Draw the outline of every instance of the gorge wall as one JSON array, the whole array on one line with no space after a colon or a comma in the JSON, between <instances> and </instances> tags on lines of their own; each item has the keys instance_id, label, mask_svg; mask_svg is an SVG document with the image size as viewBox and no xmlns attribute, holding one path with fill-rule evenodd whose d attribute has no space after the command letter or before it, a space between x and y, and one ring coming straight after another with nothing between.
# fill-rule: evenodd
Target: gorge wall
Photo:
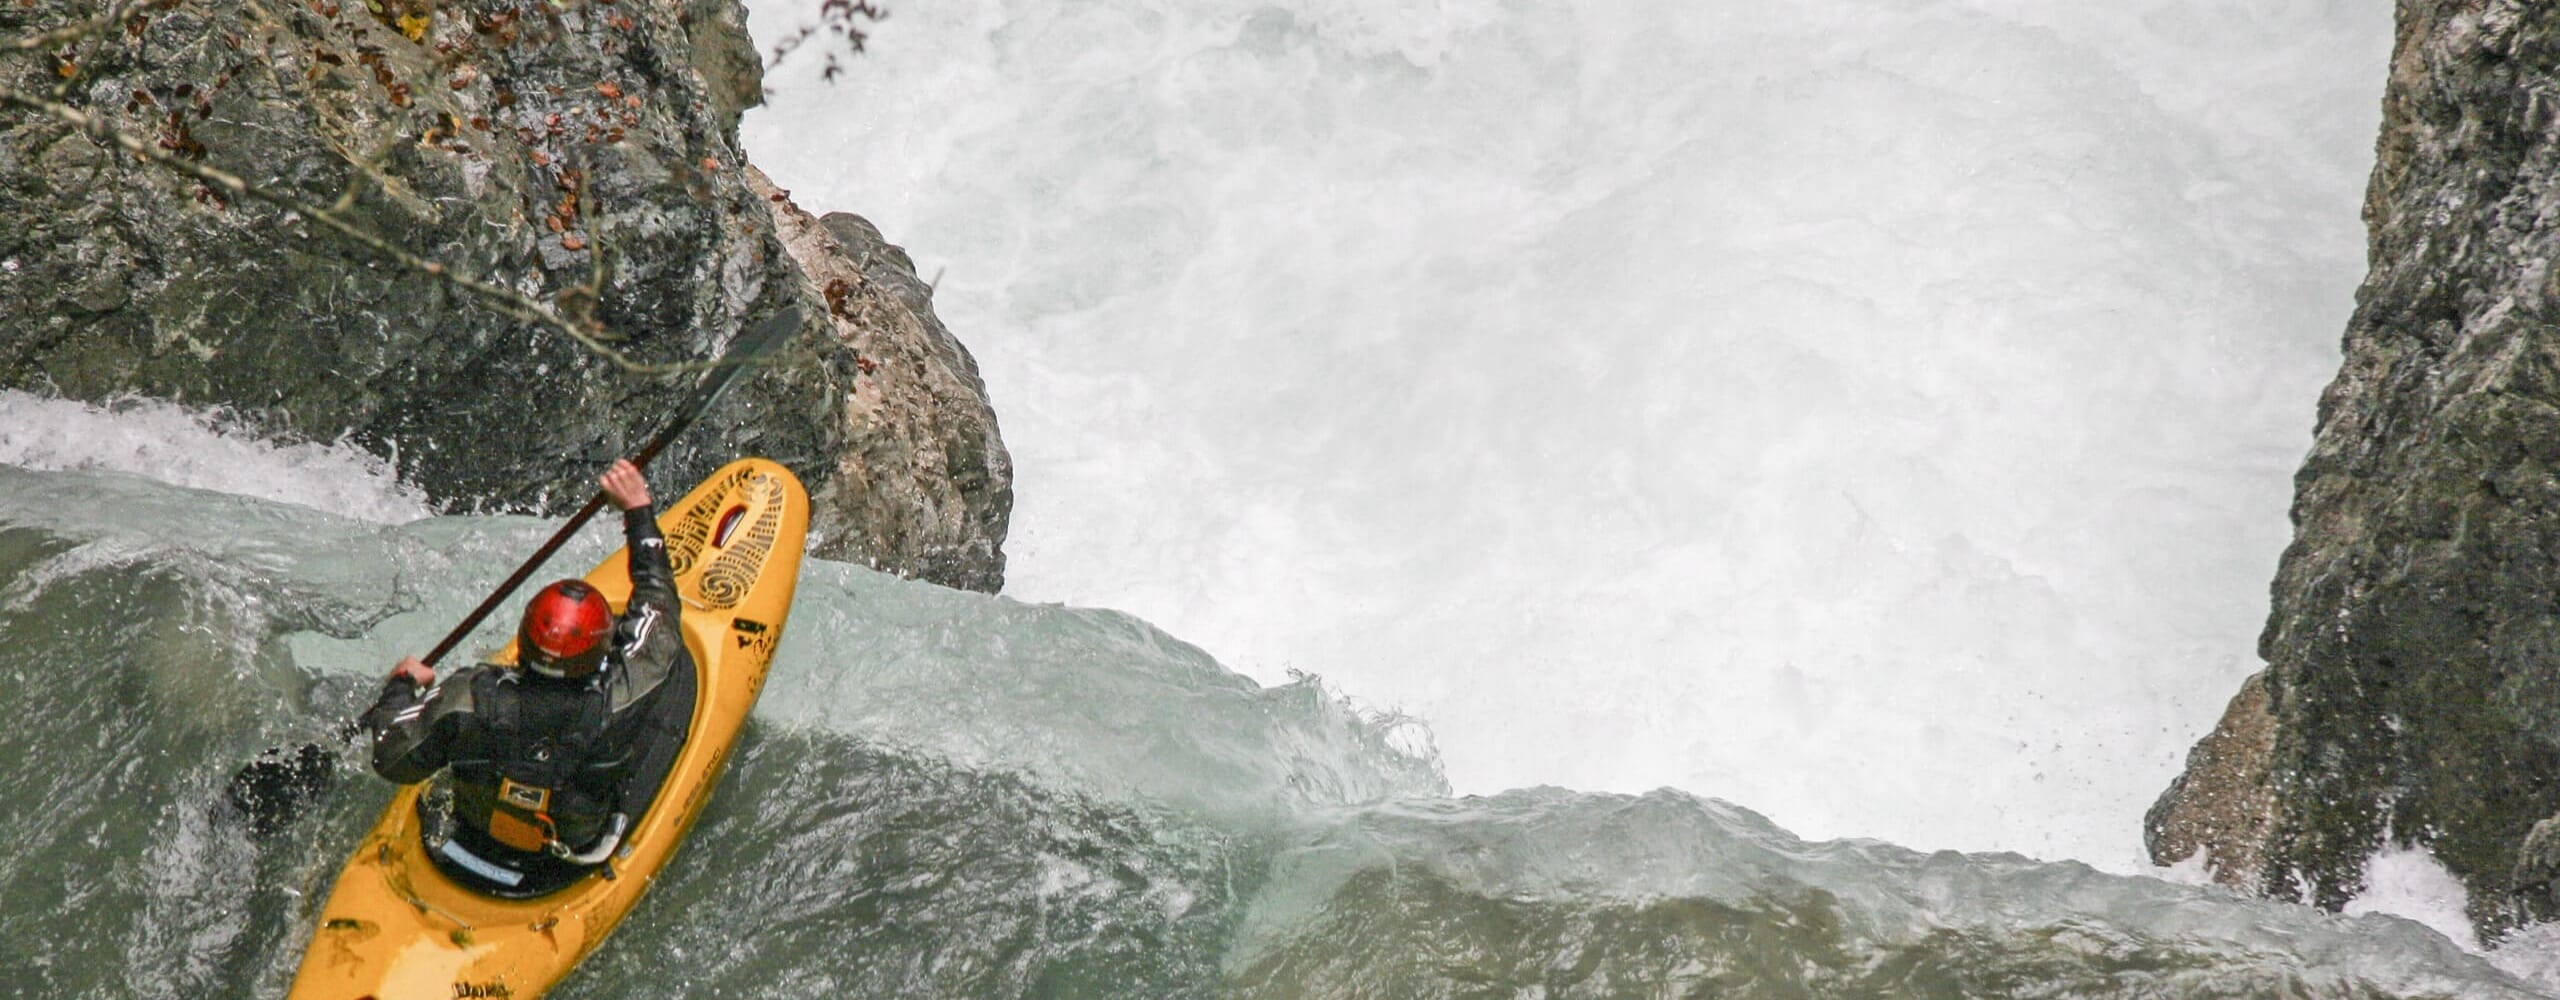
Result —
<instances>
[{"instance_id":1,"label":"gorge wall","mask_svg":"<svg viewBox=\"0 0 2560 1000\"><path fill-rule=\"evenodd\" d=\"M2268 667L2244 689L2149 816L2147 839L2155 860L2169 864L2201 852L2220 882L2337 909L2364 887L2364 862L2385 844L2422 845L2466 884L2473 922L2486 932L2557 915L2548 864L2523 856L2529 831L2560 808L2560 418L2560 331L2554 328L2560 249L2560 7L2506 0L2402 0L2377 155L2365 207L2370 268L2344 339L2344 364L2319 402L2315 442L2296 479L2295 538L2281 559L2260 651Z\"/></svg>"},{"instance_id":2,"label":"gorge wall","mask_svg":"<svg viewBox=\"0 0 2560 1000\"><path fill-rule=\"evenodd\" d=\"M0 85L21 99L0 116L0 385L91 400L135 394L218 408L276 438L350 441L386 458L445 510L563 512L588 496L595 467L649 438L698 373L636 371L319 223L324 211L419 258L572 316L592 316L632 360L659 365L710 358L753 321L796 307L811 327L775 365L744 380L653 472L664 486L686 482L742 450L769 455L795 468L814 493L813 552L955 587L998 590L1011 500L1009 461L973 359L940 323L906 256L853 216L811 220L747 166L735 135L740 112L761 100L760 64L734 0L655 4L593 0L162 0L113 8L74 0L30 0L0 8L0 37L44 42L0 51ZM234 174L292 204L252 199L117 147L121 134L151 153Z\"/></svg>"}]
</instances>

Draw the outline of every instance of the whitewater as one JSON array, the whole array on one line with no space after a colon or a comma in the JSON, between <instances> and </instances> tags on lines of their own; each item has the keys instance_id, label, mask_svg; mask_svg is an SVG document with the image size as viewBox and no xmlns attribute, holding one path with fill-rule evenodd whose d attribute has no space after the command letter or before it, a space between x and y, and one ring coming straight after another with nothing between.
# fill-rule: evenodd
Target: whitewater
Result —
<instances>
[{"instance_id":1,"label":"whitewater","mask_svg":"<svg viewBox=\"0 0 2560 1000\"><path fill-rule=\"evenodd\" d=\"M1201 649L1125 614L965 593L815 559L806 566L770 683L696 832L618 934L554 995L786 997L1770 997L2532 997L2554 983L2537 947L2480 955L2417 922L2378 913L2346 916L2016 854L1919 852L1874 839L1806 840L1739 803L1668 789L1637 796L1543 788L1455 798L1404 722L1365 714L1310 679L1269 687L1227 670ZM24 995L71 998L278 995L301 957L333 875L389 792L332 733L372 697L385 662L429 645L554 524L498 515L388 521L185 484L192 480L298 483L370 464L346 451L245 445L215 417L150 403L111 412L16 394L0 398L0 649L0 694L37 721L0 735L0 966ZM264 748L337 747L332 778L275 831L260 833L224 796L232 774ZM125 435L168 434L145 470L116 457L41 468L21 459L55 444L25 428L100 427ZM571 567L604 556L611 532L592 531L560 556ZM490 651L507 638L504 623L486 627L464 648Z\"/></svg>"},{"instance_id":2,"label":"whitewater","mask_svg":"<svg viewBox=\"0 0 2560 1000\"><path fill-rule=\"evenodd\" d=\"M2390 37L2389 5L1961 2L1000 2L897 8L833 84L805 54L776 66L743 134L757 161L806 208L861 212L911 251L985 372L1019 476L1007 594L977 596L813 560L766 694L696 838L621 933L559 995L843 996L2534 996L2560 990L2546 932L2485 947L2459 925L2459 896L2421 854L2376 858L2376 890L2344 916L2236 897L2142 858L2139 817L2255 661L2289 490L2363 263L2357 211ZM252 837L220 801L225 778L263 748L327 740L393 659L430 643L554 524L518 517L430 517L420 492L351 447L260 443L218 415L136 400L100 407L4 393L0 415L0 691L45 719L0 753L0 970L45 997L252 996L281 992L334 866L390 790L342 759L335 786L279 836ZM810 12L775 0L752 6L768 45ZM593 531L557 564L586 565L611 544Z\"/></svg>"},{"instance_id":3,"label":"whitewater","mask_svg":"<svg viewBox=\"0 0 2560 1000\"><path fill-rule=\"evenodd\" d=\"M1748 803L1800 833L2081 859L2115 871L2141 867L2140 816L2250 671L2298 465L2363 266L2358 204L2371 161L2392 21L2387 2L1653 1L898 3L833 85L806 55L778 65L742 133L757 162L806 207L863 213L937 278L936 309L978 354L1019 471L1007 594L1137 613L1265 682L1312 672L1368 703L1428 719L1457 788L1682 789ZM769 42L809 17L795 0L758 0L752 26Z\"/></svg>"}]
</instances>

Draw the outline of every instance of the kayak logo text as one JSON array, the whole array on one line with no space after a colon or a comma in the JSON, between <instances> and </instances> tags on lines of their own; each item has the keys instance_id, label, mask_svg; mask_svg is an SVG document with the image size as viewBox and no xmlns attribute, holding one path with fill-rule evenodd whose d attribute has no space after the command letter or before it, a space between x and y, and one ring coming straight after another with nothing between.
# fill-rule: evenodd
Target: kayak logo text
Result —
<instances>
[{"instance_id":1,"label":"kayak logo text","mask_svg":"<svg viewBox=\"0 0 2560 1000\"><path fill-rule=\"evenodd\" d=\"M732 627L737 648L741 650L755 650L769 655L779 635L763 623L744 618L733 619Z\"/></svg>"},{"instance_id":2,"label":"kayak logo text","mask_svg":"<svg viewBox=\"0 0 2560 1000\"><path fill-rule=\"evenodd\" d=\"M499 1000L511 1000L513 991L502 981L493 980L485 983L474 983L459 981L453 983L453 1000L478 1000L478 998L499 998Z\"/></svg>"}]
</instances>

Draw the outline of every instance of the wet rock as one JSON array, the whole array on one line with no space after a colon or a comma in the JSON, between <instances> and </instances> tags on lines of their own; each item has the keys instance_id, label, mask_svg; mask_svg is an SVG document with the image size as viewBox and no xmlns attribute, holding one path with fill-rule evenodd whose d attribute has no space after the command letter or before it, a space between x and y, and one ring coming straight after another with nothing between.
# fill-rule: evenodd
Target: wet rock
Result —
<instances>
[{"instance_id":1,"label":"wet rock","mask_svg":"<svg viewBox=\"0 0 2560 1000\"><path fill-rule=\"evenodd\" d=\"M47 94L160 152L229 172L390 239L407 252L574 314L591 310L631 358L657 365L713 358L740 331L784 309L831 316L825 288L778 235L795 210L758 189L736 140L737 114L761 98L758 62L734 0L661 4L472 0L464 2L183 0L146 7L108 33L55 51L0 53L0 82ZM597 463L640 446L687 396L699 372L639 373L329 230L308 212L242 198L121 154L45 115L0 116L0 261L0 384L90 400L130 393L220 407L279 439L348 440L384 456L446 510L564 512L586 499ZM815 324L776 365L747 379L652 471L661 483L682 484L744 451L792 465L820 498L813 552L965 588L999 588L1011 479L993 416L965 353L925 312L866 291L881 307ZM51 30L95 12L76 0L32 0L0 11L0 35ZM900 373L918 386L902 405L860 361L914 358ZM859 266L866 287L899 279Z\"/></svg>"},{"instance_id":2,"label":"wet rock","mask_svg":"<svg viewBox=\"0 0 2560 1000\"><path fill-rule=\"evenodd\" d=\"M2317 440L2296 479L2295 538L2281 561L2260 652L2268 663L2264 717L2236 711L2199 750L2154 817L2212 812L2199 795L2272 802L2266 821L2225 824L2192 837L2240 884L2337 908L2363 888L2364 861L2388 842L2423 845L2465 883L2477 926L2492 932L2527 916L2513 881L2528 832L2560 809L2560 440L2560 331L2553 324L2560 202L2560 7L2503 0L2409 0L2398 5L2398 37L2367 206L2370 269L2344 340L2345 362L2319 404ZM2245 746L2264 763L2230 767L2217 747ZM2155 837L2154 852L2190 843Z\"/></svg>"},{"instance_id":3,"label":"wet rock","mask_svg":"<svg viewBox=\"0 0 2560 1000\"><path fill-rule=\"evenodd\" d=\"M2252 676L2232 699L2216 729L2192 750L2186 769L2160 797L2145 818L2145 841L2150 855L2163 864L2176 864L2198 858L2217 883L2252 891L2263 871L2261 855L2274 804L2267 778L2275 741L2275 719L2269 712L2264 674Z\"/></svg>"},{"instance_id":4,"label":"wet rock","mask_svg":"<svg viewBox=\"0 0 2560 1000\"><path fill-rule=\"evenodd\" d=\"M915 560L909 574L992 592L1000 586L1004 555L991 544L1005 536L1011 503L1009 464L973 358L931 312L931 288L918 278L904 250L887 243L868 221L844 212L815 218L797 208L759 172L750 171L749 182L772 203L781 237L817 297L826 304L832 332L854 351L843 412L849 446L838 455L839 470L823 502L858 513L844 521L851 533L826 539L840 550L879 562L905 555Z\"/></svg>"},{"instance_id":5,"label":"wet rock","mask_svg":"<svg viewBox=\"0 0 2560 1000\"><path fill-rule=\"evenodd\" d=\"M2512 881L2520 901L2531 919L2548 920L2560 914L2560 816L2540 821L2533 826L2519 849Z\"/></svg>"}]
</instances>

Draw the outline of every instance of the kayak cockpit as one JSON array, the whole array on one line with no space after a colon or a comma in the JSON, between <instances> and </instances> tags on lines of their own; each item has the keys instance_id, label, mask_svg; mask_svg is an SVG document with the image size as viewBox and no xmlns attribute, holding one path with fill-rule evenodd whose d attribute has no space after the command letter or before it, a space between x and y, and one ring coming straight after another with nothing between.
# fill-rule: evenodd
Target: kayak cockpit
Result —
<instances>
[{"instance_id":1,"label":"kayak cockpit","mask_svg":"<svg viewBox=\"0 0 2560 1000\"><path fill-rule=\"evenodd\" d=\"M485 832L452 818L449 776L440 776L434 789L417 797L418 831L422 851L440 873L464 888L497 899L524 900L550 895L593 875L612 879L612 844L583 845L580 849L595 856L592 861L512 848L497 841ZM621 799L625 811L617 814L610 839L618 839L628 830L637 828L665 784L698 710L699 665L688 650L659 693L652 739L639 753Z\"/></svg>"}]
</instances>

